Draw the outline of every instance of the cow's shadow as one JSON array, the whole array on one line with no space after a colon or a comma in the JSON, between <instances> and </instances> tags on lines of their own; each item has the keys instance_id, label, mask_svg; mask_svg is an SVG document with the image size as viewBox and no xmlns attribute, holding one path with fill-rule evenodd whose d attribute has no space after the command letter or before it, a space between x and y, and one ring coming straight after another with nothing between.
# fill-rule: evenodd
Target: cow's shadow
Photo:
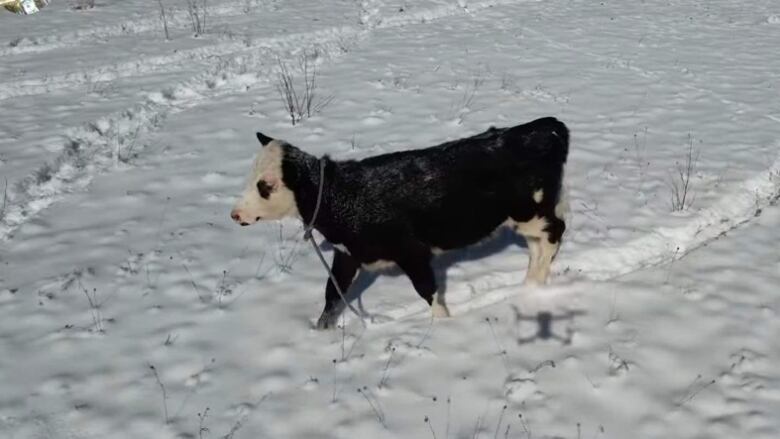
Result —
<instances>
[{"instance_id":1,"label":"cow's shadow","mask_svg":"<svg viewBox=\"0 0 780 439\"><path fill-rule=\"evenodd\" d=\"M442 292L446 300L447 282L447 272L450 268L459 263L478 260L500 252L513 245L520 247L523 251L527 251L527 244L525 238L508 228L502 227L495 232L493 236L471 246L455 250L451 250L434 257L432 264L438 285L438 291ZM378 271L361 270L358 276L345 294L345 298L351 303L357 300L359 309L364 315L370 317L370 313L366 312L362 305L361 299L366 290L381 276L405 276L402 270L397 267ZM324 240L320 249L327 251L333 250L332 245ZM409 281L409 295L420 300ZM526 267L519 266L518 271Z\"/></svg>"}]
</instances>

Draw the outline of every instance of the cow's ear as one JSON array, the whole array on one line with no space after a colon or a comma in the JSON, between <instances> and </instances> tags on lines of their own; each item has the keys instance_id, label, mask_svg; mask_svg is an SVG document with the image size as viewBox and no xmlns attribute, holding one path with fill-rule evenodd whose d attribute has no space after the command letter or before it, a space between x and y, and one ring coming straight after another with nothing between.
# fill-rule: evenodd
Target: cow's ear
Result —
<instances>
[{"instance_id":1,"label":"cow's ear","mask_svg":"<svg viewBox=\"0 0 780 439\"><path fill-rule=\"evenodd\" d=\"M264 133L257 132L256 134L257 138L263 146L265 146L269 144L273 139L263 134Z\"/></svg>"}]
</instances>

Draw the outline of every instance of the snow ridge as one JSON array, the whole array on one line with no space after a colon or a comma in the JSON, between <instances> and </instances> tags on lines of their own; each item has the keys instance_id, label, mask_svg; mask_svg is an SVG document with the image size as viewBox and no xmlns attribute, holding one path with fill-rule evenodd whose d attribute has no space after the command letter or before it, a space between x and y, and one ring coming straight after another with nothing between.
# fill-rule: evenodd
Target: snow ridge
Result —
<instances>
[{"instance_id":1,"label":"snow ridge","mask_svg":"<svg viewBox=\"0 0 780 439\"><path fill-rule=\"evenodd\" d=\"M569 283L578 278L600 281L610 280L639 270L671 263L684 257L691 252L717 239L724 234L748 223L770 205L776 203L780 196L780 155L770 167L730 189L725 195L708 207L697 210L681 225L674 227L662 227L649 231L641 237L617 247L602 247L576 254L566 254L564 237L564 252L553 264L552 283ZM448 304L453 315L489 305L514 297L522 292L522 272L498 272L481 277L471 282L464 288L448 290L446 296ZM391 321L428 313L428 308L415 301L405 306L379 311L383 317L389 317Z\"/></svg>"},{"instance_id":2,"label":"snow ridge","mask_svg":"<svg viewBox=\"0 0 780 439\"><path fill-rule=\"evenodd\" d=\"M127 20L114 24L89 28L52 36L42 37L32 39L24 37L9 42L0 47L0 56L6 56L30 53L40 53L76 45L90 41L122 36L137 35L147 33L160 33L163 29L156 2L150 10L154 13L149 16ZM208 6L208 18L240 16L245 13L246 8L253 9L259 7L266 9L270 8L266 1L258 5L256 0L247 5L236 2ZM168 8L166 14L169 29L184 28L189 28L191 24L187 11Z\"/></svg>"}]
</instances>

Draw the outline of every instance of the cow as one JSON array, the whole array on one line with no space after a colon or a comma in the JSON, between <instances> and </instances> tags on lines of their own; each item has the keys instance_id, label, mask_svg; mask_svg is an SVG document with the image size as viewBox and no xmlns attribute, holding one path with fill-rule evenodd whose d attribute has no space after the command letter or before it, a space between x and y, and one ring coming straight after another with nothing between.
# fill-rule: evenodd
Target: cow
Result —
<instances>
[{"instance_id":1,"label":"cow","mask_svg":"<svg viewBox=\"0 0 780 439\"><path fill-rule=\"evenodd\" d=\"M261 146L246 185L230 214L233 220L244 227L262 221L294 217L317 230L333 246L332 275L325 286L325 305L317 324L320 329L332 327L345 306L334 284L334 279L345 294L360 271L395 266L408 276L415 290L429 305L434 317L446 317L450 314L436 280L431 264L434 253L470 246L490 236L501 227L507 227L525 238L530 255L525 284L540 285L548 281L551 263L559 248L564 231L567 202L563 188L564 166L568 156L569 131L565 124L552 116L515 126L502 128L491 127L482 133L426 148L387 153L358 160L335 160L326 155L319 158L283 141L256 133ZM322 198L315 218L318 197Z\"/></svg>"}]
</instances>

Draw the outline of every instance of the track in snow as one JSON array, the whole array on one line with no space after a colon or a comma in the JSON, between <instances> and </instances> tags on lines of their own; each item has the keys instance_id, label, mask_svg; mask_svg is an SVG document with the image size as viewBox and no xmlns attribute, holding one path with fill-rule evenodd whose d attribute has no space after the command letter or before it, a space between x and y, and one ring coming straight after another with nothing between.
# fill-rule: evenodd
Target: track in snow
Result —
<instances>
[{"instance_id":1,"label":"track in snow","mask_svg":"<svg viewBox=\"0 0 780 439\"><path fill-rule=\"evenodd\" d=\"M684 257L691 252L717 239L724 234L747 224L765 208L780 199L780 155L771 166L734 188L710 206L694 211L685 223L676 227L657 228L640 237L617 247L600 247L577 254L566 254L565 237L560 256L554 262L551 277L553 285L557 282L568 283L577 279L600 281L612 280L636 271L671 263ZM446 294L448 305L454 316L472 309L487 306L522 294L524 288L521 283L524 275L522 270L483 276L461 288L449 289ZM416 301L406 306L380 311L381 315L392 320L398 320L417 315L428 315L428 308Z\"/></svg>"},{"instance_id":2,"label":"track in snow","mask_svg":"<svg viewBox=\"0 0 780 439\"><path fill-rule=\"evenodd\" d=\"M156 4L152 4L150 10L152 14L146 17L127 20L114 24L81 29L51 36L32 39L23 38L7 42L0 47L0 57L29 53L43 53L84 43L107 38L154 33L160 34L163 30ZM247 7L253 12L257 10L268 10L271 5L264 2L258 3L254 1L247 5L234 2L208 6L208 18L213 19L215 17L224 18L244 15ZM191 28L191 21L185 9L178 10L169 8L165 11L169 29L187 29Z\"/></svg>"}]
</instances>

